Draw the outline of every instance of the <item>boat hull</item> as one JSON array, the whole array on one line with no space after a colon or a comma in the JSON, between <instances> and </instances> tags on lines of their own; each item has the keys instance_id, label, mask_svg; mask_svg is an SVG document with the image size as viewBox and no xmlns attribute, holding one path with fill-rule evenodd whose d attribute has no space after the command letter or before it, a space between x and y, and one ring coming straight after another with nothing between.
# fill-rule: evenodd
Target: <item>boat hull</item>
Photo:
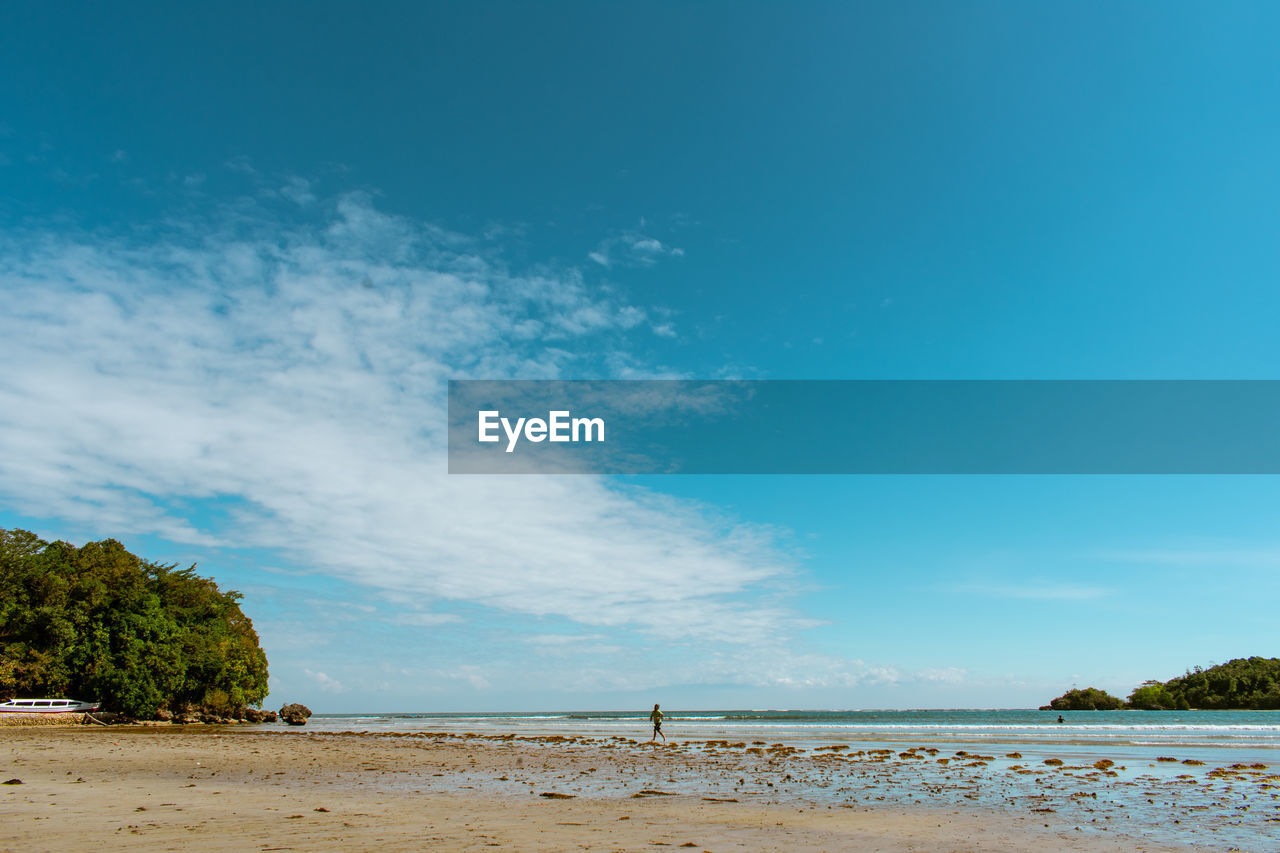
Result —
<instances>
[{"instance_id":1,"label":"boat hull","mask_svg":"<svg viewBox=\"0 0 1280 853\"><path fill-rule=\"evenodd\" d=\"M99 709L99 703L60 699L15 699L0 703L0 713L37 714L80 713L95 711Z\"/></svg>"}]
</instances>

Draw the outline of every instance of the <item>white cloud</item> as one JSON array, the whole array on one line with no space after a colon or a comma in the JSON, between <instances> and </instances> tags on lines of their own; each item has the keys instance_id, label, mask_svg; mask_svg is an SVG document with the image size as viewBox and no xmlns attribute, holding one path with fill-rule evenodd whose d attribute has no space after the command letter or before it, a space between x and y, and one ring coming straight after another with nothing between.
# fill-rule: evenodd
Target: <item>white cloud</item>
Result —
<instances>
[{"instance_id":1,"label":"white cloud","mask_svg":"<svg viewBox=\"0 0 1280 853\"><path fill-rule=\"evenodd\" d=\"M258 171L252 164L248 157L241 155L231 159L225 163L225 168L232 172L248 175L257 175Z\"/></svg>"},{"instance_id":2,"label":"white cloud","mask_svg":"<svg viewBox=\"0 0 1280 853\"><path fill-rule=\"evenodd\" d=\"M525 642L536 645L555 646L561 646L594 642L604 639L604 635L600 634L538 634L526 638Z\"/></svg>"},{"instance_id":3,"label":"white cloud","mask_svg":"<svg viewBox=\"0 0 1280 853\"><path fill-rule=\"evenodd\" d=\"M444 677L466 682L469 686L476 690L487 690L491 685L489 679L484 676L478 667L468 665L462 666L452 672L443 673Z\"/></svg>"},{"instance_id":4,"label":"white cloud","mask_svg":"<svg viewBox=\"0 0 1280 853\"><path fill-rule=\"evenodd\" d=\"M920 681L933 683L960 684L966 682L970 677L969 671L963 668L951 666L949 667L927 667L914 673L914 677Z\"/></svg>"},{"instance_id":5,"label":"white cloud","mask_svg":"<svg viewBox=\"0 0 1280 853\"><path fill-rule=\"evenodd\" d=\"M342 692L344 689L341 683L323 672L313 671L309 669L304 669L304 674L316 683L321 690L332 692Z\"/></svg>"},{"instance_id":6,"label":"white cloud","mask_svg":"<svg viewBox=\"0 0 1280 853\"><path fill-rule=\"evenodd\" d=\"M642 238L632 243L631 247L633 252L648 254L663 254L666 250L661 241L651 238Z\"/></svg>"},{"instance_id":7,"label":"white cloud","mask_svg":"<svg viewBox=\"0 0 1280 853\"><path fill-rule=\"evenodd\" d=\"M305 202L331 215L317 226L290 225L250 201L229 205L216 218L165 223L164 236L33 230L0 234L0 364L0 505L32 518L58 519L100 536L157 535L195 551L219 547L260 549L289 563L262 575L263 596L286 610L256 620L265 645L297 676L283 683L359 693L375 688L373 674L344 658L354 632L389 661L420 666L414 689L501 688L596 690L697 683L837 688L939 678L801 650L797 635L813 625L785 605L794 563L768 528L734 523L703 506L597 477L449 477L445 472L445 382L450 378L660 377L668 373L629 353L625 337L632 329L674 334L663 308L637 305L588 287L578 269L513 272L485 241L381 212L362 194ZM548 660L576 654L571 664L540 670L482 628L485 619L562 627L523 630L517 644L532 640ZM443 646L467 651L464 668L417 660ZM337 580L328 598L308 587L307 573ZM310 669L322 647L327 673Z\"/></svg>"},{"instance_id":8,"label":"white cloud","mask_svg":"<svg viewBox=\"0 0 1280 853\"><path fill-rule=\"evenodd\" d=\"M316 196L310 191L310 182L300 177L294 176L288 179L283 187L279 188L279 193L284 197L300 206L307 206L316 200Z\"/></svg>"},{"instance_id":9,"label":"white cloud","mask_svg":"<svg viewBox=\"0 0 1280 853\"><path fill-rule=\"evenodd\" d=\"M65 519L104 535L155 534L180 543L275 549L310 570L418 602L462 603L601 627L628 626L651 637L769 646L806 624L785 608L760 601L786 585L790 564L764 531L715 519L698 506L596 478L453 477L445 475L444 382L451 377L550 377L594 371L592 338L633 328L645 310L589 291L577 270L517 275L458 234L379 212L363 195L339 198L330 221L320 230L287 225L248 205L220 220L173 224L165 241L36 231L0 237L0 284L8 307L0 319L0 438L0 502L29 516ZM229 503L230 524L211 525L187 505L214 497ZM417 624L441 624L449 619L423 612Z\"/></svg>"},{"instance_id":10,"label":"white cloud","mask_svg":"<svg viewBox=\"0 0 1280 853\"><path fill-rule=\"evenodd\" d=\"M395 623L423 627L432 627L463 622L461 617L453 613L433 613L411 612L398 614L393 619Z\"/></svg>"},{"instance_id":11,"label":"white cloud","mask_svg":"<svg viewBox=\"0 0 1280 853\"><path fill-rule=\"evenodd\" d=\"M686 251L682 248L670 247L658 239L636 231L625 231L602 240L595 250L588 253L587 259L607 268L612 268L615 264L644 267L651 266L664 257L683 257ZM642 218L641 222L642 228L645 222Z\"/></svg>"}]
</instances>

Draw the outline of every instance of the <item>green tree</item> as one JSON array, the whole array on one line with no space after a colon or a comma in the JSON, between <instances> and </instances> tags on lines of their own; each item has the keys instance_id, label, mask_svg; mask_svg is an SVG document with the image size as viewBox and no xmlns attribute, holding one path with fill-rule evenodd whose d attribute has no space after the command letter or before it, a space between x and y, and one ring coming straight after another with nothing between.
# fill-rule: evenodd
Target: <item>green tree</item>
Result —
<instances>
[{"instance_id":1,"label":"green tree","mask_svg":"<svg viewBox=\"0 0 1280 853\"><path fill-rule=\"evenodd\" d=\"M88 543L79 548L66 542L46 543L27 531L0 529L0 692L99 698L107 708L142 717L153 715L159 707L186 704L213 704L224 710L260 704L267 690L267 662L251 623L238 606L239 593L221 591L213 581L196 574L193 567L183 570L142 560L114 540Z\"/></svg>"},{"instance_id":2,"label":"green tree","mask_svg":"<svg viewBox=\"0 0 1280 853\"><path fill-rule=\"evenodd\" d=\"M1159 681L1149 680L1134 690L1129 697L1128 704L1130 708L1142 710L1173 710L1178 708L1178 699Z\"/></svg>"},{"instance_id":3,"label":"green tree","mask_svg":"<svg viewBox=\"0 0 1280 853\"><path fill-rule=\"evenodd\" d=\"M1116 710L1124 707L1124 701L1099 689L1090 687L1083 689L1073 689L1068 691L1063 695L1052 700L1048 706L1054 710L1069 710L1073 711L1086 710Z\"/></svg>"},{"instance_id":4,"label":"green tree","mask_svg":"<svg viewBox=\"0 0 1280 853\"><path fill-rule=\"evenodd\" d=\"M1253 709L1257 710L1280 709L1280 659L1255 657L1237 659L1206 669L1197 666L1182 676L1170 680L1162 685L1179 708L1216 709Z\"/></svg>"}]
</instances>

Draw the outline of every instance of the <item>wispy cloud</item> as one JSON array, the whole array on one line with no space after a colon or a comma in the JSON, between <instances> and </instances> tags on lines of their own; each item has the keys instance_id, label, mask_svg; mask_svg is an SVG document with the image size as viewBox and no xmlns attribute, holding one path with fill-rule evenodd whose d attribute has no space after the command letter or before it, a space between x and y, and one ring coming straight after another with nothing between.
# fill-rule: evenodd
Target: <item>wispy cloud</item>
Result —
<instances>
[{"instance_id":1,"label":"wispy cloud","mask_svg":"<svg viewBox=\"0 0 1280 853\"><path fill-rule=\"evenodd\" d=\"M224 165L227 170L236 173L247 175L257 175L258 171L253 165L248 157L241 155L228 160Z\"/></svg>"},{"instance_id":2,"label":"wispy cloud","mask_svg":"<svg viewBox=\"0 0 1280 853\"><path fill-rule=\"evenodd\" d=\"M0 235L0 362L0 506L104 536L157 535L197 553L249 549L270 555L278 570L261 570L254 601L272 615L257 624L273 656L273 689L368 691L384 683L424 694L458 689L621 690L680 683L842 688L919 680L895 668L805 651L801 633L815 625L786 604L797 585L795 559L771 528L740 523L705 506L597 477L449 477L446 472L446 379L664 376L632 353L627 335L664 311L588 286L578 268L513 270L490 241L385 213L360 193L307 201L305 215L278 194L226 205L216 215L111 235L40 228ZM369 648L413 679L367 665ZM511 621L531 626L517 639L502 636ZM548 667L530 666L529 641Z\"/></svg>"},{"instance_id":3,"label":"wispy cloud","mask_svg":"<svg viewBox=\"0 0 1280 853\"><path fill-rule=\"evenodd\" d=\"M309 669L305 669L304 674L316 684L319 689L329 692L342 692L344 689L342 684L337 680L320 671L313 671Z\"/></svg>"},{"instance_id":4,"label":"wispy cloud","mask_svg":"<svg viewBox=\"0 0 1280 853\"><path fill-rule=\"evenodd\" d=\"M637 231L625 231L602 240L594 251L588 252L588 259L601 266L608 268L618 265L629 266L652 266L664 257L683 257L685 253L683 248L667 245L659 239Z\"/></svg>"},{"instance_id":5,"label":"wispy cloud","mask_svg":"<svg viewBox=\"0 0 1280 853\"><path fill-rule=\"evenodd\" d=\"M291 176L278 191L280 195L300 206L306 206L317 200L311 189L310 181L297 176Z\"/></svg>"},{"instance_id":6,"label":"wispy cloud","mask_svg":"<svg viewBox=\"0 0 1280 853\"><path fill-rule=\"evenodd\" d=\"M607 371L605 353L645 309L587 289L578 270L517 274L466 236L383 213L362 195L331 200L329 217L320 227L290 224L249 203L208 220L167 223L163 239L144 231L110 236L37 230L0 237L0 282L8 305L0 321L0 446L0 501L30 516L66 519L105 535L152 534L190 545L265 548L289 555L297 566L418 602L417 624L448 624L435 605L466 604L596 626L627 626L651 637L751 644L771 644L804 624L794 613L759 598L786 588L792 563L764 531L715 518L694 505L595 478L448 477L445 471L444 382L451 377L551 377ZM223 522L208 522L192 506L215 498L232 504Z\"/></svg>"}]
</instances>

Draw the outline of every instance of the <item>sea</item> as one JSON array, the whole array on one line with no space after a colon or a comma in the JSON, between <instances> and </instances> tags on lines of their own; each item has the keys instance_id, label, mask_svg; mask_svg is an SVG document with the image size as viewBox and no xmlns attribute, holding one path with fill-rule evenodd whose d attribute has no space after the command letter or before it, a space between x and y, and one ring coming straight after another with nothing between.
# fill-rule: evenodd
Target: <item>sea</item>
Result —
<instances>
[{"instance_id":1,"label":"sea","mask_svg":"<svg viewBox=\"0 0 1280 853\"><path fill-rule=\"evenodd\" d=\"M1142 757L1173 752L1203 760L1280 760L1280 711L1107 711L1061 712L1064 722L1058 723L1059 712L1016 709L823 710L686 710L664 708L663 734L681 740L763 741L798 746L846 744L856 749L864 745L976 746L1036 752L1043 751ZM407 732L428 731L456 733L648 738L651 733L647 710L616 711L315 714L307 725L311 731Z\"/></svg>"}]
</instances>

